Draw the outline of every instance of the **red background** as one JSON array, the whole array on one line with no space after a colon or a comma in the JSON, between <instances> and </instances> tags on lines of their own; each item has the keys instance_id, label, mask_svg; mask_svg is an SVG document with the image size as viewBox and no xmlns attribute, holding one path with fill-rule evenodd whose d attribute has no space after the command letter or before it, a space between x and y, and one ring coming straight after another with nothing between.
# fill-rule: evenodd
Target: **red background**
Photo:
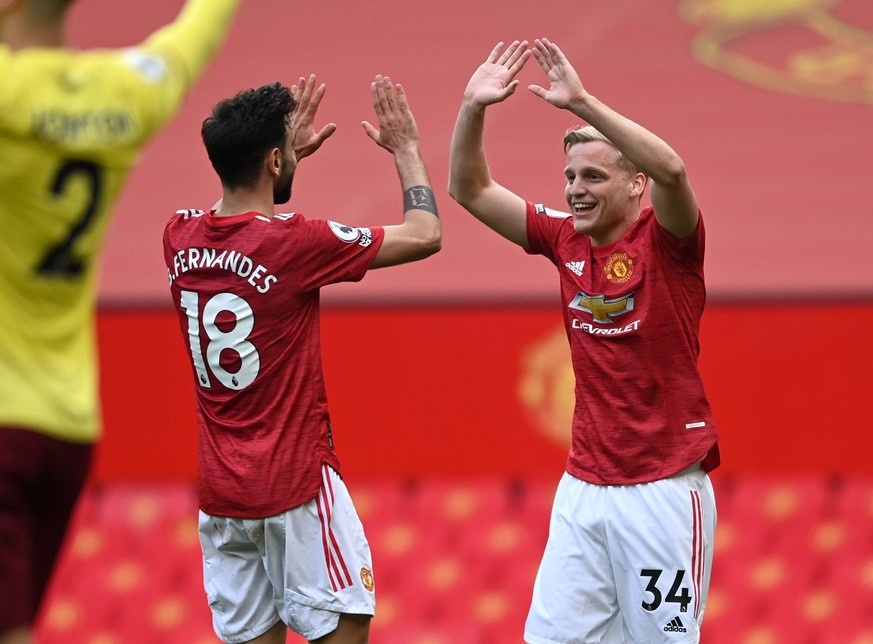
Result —
<instances>
[{"instance_id":1,"label":"red background","mask_svg":"<svg viewBox=\"0 0 873 644\"><path fill-rule=\"evenodd\" d=\"M707 278L711 298L743 301L792 297L803 302L839 298L873 297L873 218L869 213L869 169L873 164L873 21L868 0L763 3L710 0L643 2L636 0L588 0L581 4L445 0L294 2L283 0L245 0L222 50L201 78L178 115L148 147L121 200L106 248L101 294L103 302L166 306L165 270L160 249L161 230L169 215L179 208L212 206L220 189L199 140L200 124L216 101L246 87L315 73L328 87L319 117L337 123L338 131L313 158L301 162L290 209L355 225L391 224L401 218L401 198L391 157L364 134L360 121L374 118L368 87L375 74L387 74L405 86L421 132L422 145L445 225L445 250L427 262L372 274L363 284L341 285L325 291L327 302L366 304L386 301L430 304L553 301L556 285L551 265L531 260L465 213L445 194L450 137L466 82L497 41L548 36L563 48L593 95L665 138L685 159L708 225ZM563 132L579 122L572 114L554 109L525 89L529 83L544 83L543 71L532 61L520 73L521 86L514 96L489 111L485 140L494 177L519 195L563 209ZM139 1L77 0L70 37L87 46L128 46L173 18L182 0ZM709 45L727 39L713 57ZM834 42L820 35L825 27Z\"/></svg>"}]
</instances>

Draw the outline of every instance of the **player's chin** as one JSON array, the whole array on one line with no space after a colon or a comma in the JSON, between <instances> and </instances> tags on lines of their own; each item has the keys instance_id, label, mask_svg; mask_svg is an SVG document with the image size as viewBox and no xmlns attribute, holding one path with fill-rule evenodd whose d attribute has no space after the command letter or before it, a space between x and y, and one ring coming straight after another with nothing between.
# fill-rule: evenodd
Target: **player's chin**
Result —
<instances>
[{"instance_id":1,"label":"player's chin","mask_svg":"<svg viewBox=\"0 0 873 644\"><path fill-rule=\"evenodd\" d=\"M287 203L290 200L292 192L290 185L287 189L274 191L273 200L274 204L278 205Z\"/></svg>"},{"instance_id":2,"label":"player's chin","mask_svg":"<svg viewBox=\"0 0 873 644\"><path fill-rule=\"evenodd\" d=\"M583 216L573 215L573 225L576 232L580 234L590 234L591 229L593 225L590 219Z\"/></svg>"},{"instance_id":3,"label":"player's chin","mask_svg":"<svg viewBox=\"0 0 873 644\"><path fill-rule=\"evenodd\" d=\"M277 184L274 186L273 199L274 204L285 204L290 200L292 192L292 187L294 175L292 171Z\"/></svg>"}]
</instances>

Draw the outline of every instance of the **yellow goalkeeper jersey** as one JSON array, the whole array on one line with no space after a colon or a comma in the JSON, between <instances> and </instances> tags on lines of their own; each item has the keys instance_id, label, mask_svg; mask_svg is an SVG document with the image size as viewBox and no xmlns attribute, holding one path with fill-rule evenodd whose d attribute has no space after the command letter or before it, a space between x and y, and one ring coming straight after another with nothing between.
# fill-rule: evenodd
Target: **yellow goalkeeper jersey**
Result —
<instances>
[{"instance_id":1,"label":"yellow goalkeeper jersey","mask_svg":"<svg viewBox=\"0 0 873 644\"><path fill-rule=\"evenodd\" d=\"M223 41L240 0L189 0L173 23L155 32L144 43L130 48L77 51L60 48L32 48L15 51L0 43L0 425L30 429L73 442L95 442L100 433L95 325L96 264L112 207L143 146L175 113L185 95Z\"/></svg>"}]
</instances>

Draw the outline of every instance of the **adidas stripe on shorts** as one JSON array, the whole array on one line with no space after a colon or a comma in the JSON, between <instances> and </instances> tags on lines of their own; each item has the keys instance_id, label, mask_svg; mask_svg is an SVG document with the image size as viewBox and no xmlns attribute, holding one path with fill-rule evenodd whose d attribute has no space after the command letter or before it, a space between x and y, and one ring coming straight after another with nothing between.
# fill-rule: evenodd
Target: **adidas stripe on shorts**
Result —
<instances>
[{"instance_id":1,"label":"adidas stripe on shorts","mask_svg":"<svg viewBox=\"0 0 873 644\"><path fill-rule=\"evenodd\" d=\"M716 517L714 494L708 475L696 465L674 476L650 483L624 486L604 486L587 483L565 473L558 486L552 511L549 536L534 588L532 602L525 629L525 641L531 644L621 644L694 643L698 642L710 578Z\"/></svg>"},{"instance_id":2,"label":"adidas stripe on shorts","mask_svg":"<svg viewBox=\"0 0 873 644\"><path fill-rule=\"evenodd\" d=\"M199 513L199 532L204 564L204 583L216 633L224 641L230 643L246 642L265 633L281 620L292 630L308 640L317 639L335 630L341 613L375 615L375 600L370 549L345 484L331 467L322 466L322 485L316 498L305 504L266 519L236 519Z\"/></svg>"}]
</instances>

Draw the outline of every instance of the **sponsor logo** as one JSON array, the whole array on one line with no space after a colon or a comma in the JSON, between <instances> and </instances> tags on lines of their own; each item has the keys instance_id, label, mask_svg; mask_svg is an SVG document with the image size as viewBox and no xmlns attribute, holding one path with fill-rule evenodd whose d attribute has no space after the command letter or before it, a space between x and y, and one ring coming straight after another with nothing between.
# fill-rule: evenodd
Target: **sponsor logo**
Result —
<instances>
[{"instance_id":1,"label":"sponsor logo","mask_svg":"<svg viewBox=\"0 0 873 644\"><path fill-rule=\"evenodd\" d=\"M634 271L634 263L632 258L626 253L615 253L609 257L603 271L606 273L607 279L614 283L624 283L631 279Z\"/></svg>"},{"instance_id":2,"label":"sponsor logo","mask_svg":"<svg viewBox=\"0 0 873 644\"><path fill-rule=\"evenodd\" d=\"M328 224L333 233L342 241L348 243L352 243L358 240L361 235L361 230L357 228L348 226L334 221L329 220Z\"/></svg>"},{"instance_id":3,"label":"sponsor logo","mask_svg":"<svg viewBox=\"0 0 873 644\"><path fill-rule=\"evenodd\" d=\"M678 616L666 624L663 629L666 632L678 632L683 633L687 632L687 630Z\"/></svg>"},{"instance_id":4,"label":"sponsor logo","mask_svg":"<svg viewBox=\"0 0 873 644\"><path fill-rule=\"evenodd\" d=\"M619 298L608 300L607 301L603 295L591 296L580 291L569 305L570 308L585 311L591 314L595 322L606 324L614 323L614 317L634 310L634 293Z\"/></svg>"},{"instance_id":5,"label":"sponsor logo","mask_svg":"<svg viewBox=\"0 0 873 644\"><path fill-rule=\"evenodd\" d=\"M592 335L621 335L639 329L640 320L637 320L623 327L617 327L605 328L596 326L592 324L575 319L573 319L571 324L572 328L584 331Z\"/></svg>"},{"instance_id":6,"label":"sponsor logo","mask_svg":"<svg viewBox=\"0 0 873 644\"><path fill-rule=\"evenodd\" d=\"M124 64L137 71L145 81L151 84L157 84L163 81L167 77L168 71L168 66L166 60L161 56L143 51L143 50L132 48L125 51L122 58Z\"/></svg>"},{"instance_id":7,"label":"sponsor logo","mask_svg":"<svg viewBox=\"0 0 873 644\"><path fill-rule=\"evenodd\" d=\"M686 429L690 429L701 428L706 426L706 422L700 421L702 422L698 422L688 423L685 425Z\"/></svg>"},{"instance_id":8,"label":"sponsor logo","mask_svg":"<svg viewBox=\"0 0 873 644\"><path fill-rule=\"evenodd\" d=\"M366 590L373 593L375 584L373 575L371 571L366 567L362 567L360 571L360 576L363 584Z\"/></svg>"},{"instance_id":9,"label":"sponsor logo","mask_svg":"<svg viewBox=\"0 0 873 644\"><path fill-rule=\"evenodd\" d=\"M359 243L362 247L368 247L372 242L372 231L368 228L358 228L361 236Z\"/></svg>"},{"instance_id":10,"label":"sponsor logo","mask_svg":"<svg viewBox=\"0 0 873 644\"><path fill-rule=\"evenodd\" d=\"M568 268L574 273L578 276L582 276L585 263L585 261L577 261L573 262L568 262L564 265Z\"/></svg>"}]
</instances>

